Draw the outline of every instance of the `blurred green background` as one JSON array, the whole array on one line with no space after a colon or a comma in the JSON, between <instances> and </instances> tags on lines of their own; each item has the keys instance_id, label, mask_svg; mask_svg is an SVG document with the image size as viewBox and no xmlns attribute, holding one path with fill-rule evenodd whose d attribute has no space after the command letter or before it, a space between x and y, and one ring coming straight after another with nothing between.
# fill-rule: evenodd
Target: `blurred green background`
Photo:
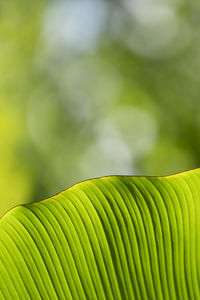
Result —
<instances>
[{"instance_id":1,"label":"blurred green background","mask_svg":"<svg viewBox=\"0 0 200 300\"><path fill-rule=\"evenodd\" d=\"M93 0L31 1L19 0L15 1L7 0L0 2L0 193L0 216L17 204L41 200L81 180L110 174L139 175L164 175L200 166L200 2L192 0L123 0L109 1Z\"/></svg>"}]
</instances>

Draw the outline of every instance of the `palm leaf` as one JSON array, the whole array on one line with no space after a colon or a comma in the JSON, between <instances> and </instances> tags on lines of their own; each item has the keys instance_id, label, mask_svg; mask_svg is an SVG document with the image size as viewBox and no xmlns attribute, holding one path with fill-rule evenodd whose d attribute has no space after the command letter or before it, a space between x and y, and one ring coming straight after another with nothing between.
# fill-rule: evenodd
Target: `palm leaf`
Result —
<instances>
[{"instance_id":1,"label":"palm leaf","mask_svg":"<svg viewBox=\"0 0 200 300\"><path fill-rule=\"evenodd\" d=\"M57 195L40 202L16 207L7 213L0 221L0 299L104 299L108 300L113 299L178 299L183 300L200 299L200 169L165 177L139 177L113 176L90 180L80 183Z\"/></svg>"}]
</instances>

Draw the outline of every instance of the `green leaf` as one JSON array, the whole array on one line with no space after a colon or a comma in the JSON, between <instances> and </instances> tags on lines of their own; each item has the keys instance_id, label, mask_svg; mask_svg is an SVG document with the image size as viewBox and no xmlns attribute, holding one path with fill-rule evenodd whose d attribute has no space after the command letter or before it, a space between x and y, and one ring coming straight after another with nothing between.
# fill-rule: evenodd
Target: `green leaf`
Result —
<instances>
[{"instance_id":1,"label":"green leaf","mask_svg":"<svg viewBox=\"0 0 200 300\"><path fill-rule=\"evenodd\" d=\"M82 182L59 194L40 202L16 207L6 214L0 221L0 299L106 299L149 299L178 299L183 300L200 299L200 169L165 177L135 177L117 176L105 177Z\"/></svg>"}]
</instances>

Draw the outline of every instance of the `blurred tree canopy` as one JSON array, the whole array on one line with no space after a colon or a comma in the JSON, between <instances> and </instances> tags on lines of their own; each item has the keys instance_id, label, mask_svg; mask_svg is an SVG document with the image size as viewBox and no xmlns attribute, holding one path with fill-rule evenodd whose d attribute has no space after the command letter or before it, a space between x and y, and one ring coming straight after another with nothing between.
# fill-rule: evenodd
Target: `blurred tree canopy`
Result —
<instances>
[{"instance_id":1,"label":"blurred tree canopy","mask_svg":"<svg viewBox=\"0 0 200 300\"><path fill-rule=\"evenodd\" d=\"M39 200L55 193L78 181L88 178L114 174L135 175L163 175L187 169L198 167L200 163L200 55L200 17L200 5L197 1L171 0L135 0L107 1L100 0L14 1L8 0L0 2L0 67L1 71L0 90L0 191L1 195L0 216L17 204Z\"/></svg>"}]
</instances>

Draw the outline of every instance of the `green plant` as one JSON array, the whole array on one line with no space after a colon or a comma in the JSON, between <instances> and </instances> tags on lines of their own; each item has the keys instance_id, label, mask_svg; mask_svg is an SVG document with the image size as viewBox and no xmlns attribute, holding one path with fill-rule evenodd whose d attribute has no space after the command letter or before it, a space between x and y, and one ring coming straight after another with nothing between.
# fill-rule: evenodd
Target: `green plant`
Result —
<instances>
[{"instance_id":1,"label":"green plant","mask_svg":"<svg viewBox=\"0 0 200 300\"><path fill-rule=\"evenodd\" d=\"M200 299L200 169L165 177L139 177L113 176L90 180L77 184L69 189L41 202L16 207L7 213L0 221L0 299L117 299L181 299Z\"/></svg>"}]
</instances>

